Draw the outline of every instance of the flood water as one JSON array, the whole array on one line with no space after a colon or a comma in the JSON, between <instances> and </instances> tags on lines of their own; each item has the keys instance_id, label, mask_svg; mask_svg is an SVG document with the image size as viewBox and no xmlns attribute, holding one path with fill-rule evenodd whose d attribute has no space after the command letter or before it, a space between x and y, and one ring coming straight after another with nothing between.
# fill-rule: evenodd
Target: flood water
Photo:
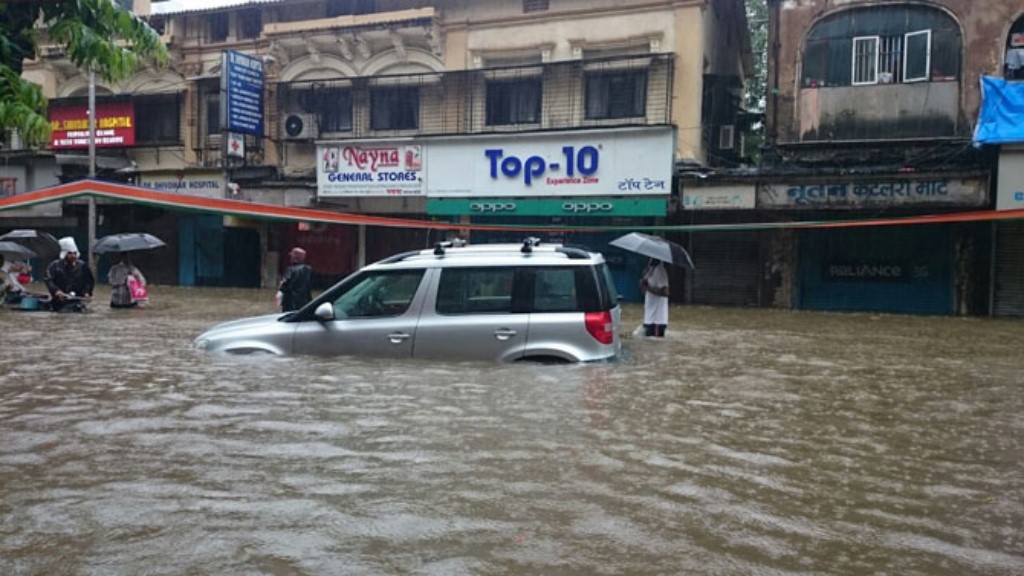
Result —
<instances>
[{"instance_id":1,"label":"flood water","mask_svg":"<svg viewBox=\"0 0 1024 576\"><path fill-rule=\"evenodd\" d=\"M298 358L213 358L190 349L191 339L218 320L273 311L272 291L155 287L148 309L109 310L102 295L86 316L0 311L4 342L0 363L0 574L98 574L592 575L677 574L1024 575L1024 322L674 307L667 340L628 339L624 359L611 365L549 366ZM641 311L634 304L626 308L627 328L637 325Z\"/></svg>"}]
</instances>

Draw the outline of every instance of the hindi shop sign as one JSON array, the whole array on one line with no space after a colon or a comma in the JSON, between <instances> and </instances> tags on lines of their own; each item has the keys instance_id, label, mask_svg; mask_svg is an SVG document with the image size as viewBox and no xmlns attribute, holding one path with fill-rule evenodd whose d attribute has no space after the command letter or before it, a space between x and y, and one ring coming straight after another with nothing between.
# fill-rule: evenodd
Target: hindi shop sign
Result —
<instances>
[{"instance_id":1,"label":"hindi shop sign","mask_svg":"<svg viewBox=\"0 0 1024 576\"><path fill-rule=\"evenodd\" d=\"M362 146L353 144L324 144L317 147L317 173L318 193L320 197L382 196L407 196L424 194L423 145L395 144L381 143Z\"/></svg>"},{"instance_id":2,"label":"hindi shop sign","mask_svg":"<svg viewBox=\"0 0 1024 576\"><path fill-rule=\"evenodd\" d=\"M95 145L99 148L134 146L135 142L135 119L133 103L128 102L96 104L96 118ZM50 109L49 116L51 127L51 148L55 150L89 148L89 112L87 106L58 106Z\"/></svg>"},{"instance_id":3,"label":"hindi shop sign","mask_svg":"<svg viewBox=\"0 0 1024 576\"><path fill-rule=\"evenodd\" d=\"M262 136L264 131L263 122L263 95L264 73L262 60L236 51L225 51L222 55L221 80L221 91L227 95L222 101L222 124L228 131Z\"/></svg>"},{"instance_id":4,"label":"hindi shop sign","mask_svg":"<svg viewBox=\"0 0 1024 576\"><path fill-rule=\"evenodd\" d=\"M520 135L506 134L446 141L432 141L427 152L428 177L427 188L429 197L470 197L484 195L492 197L541 197L624 195L669 195L671 188L674 135L671 127L601 130Z\"/></svg>"},{"instance_id":5,"label":"hindi shop sign","mask_svg":"<svg viewBox=\"0 0 1024 576\"><path fill-rule=\"evenodd\" d=\"M987 200L986 188L980 179L951 179L938 178L930 179L867 181L852 183L768 184L758 185L757 201L759 208L832 209L853 209L869 207L910 206L983 206Z\"/></svg>"}]
</instances>

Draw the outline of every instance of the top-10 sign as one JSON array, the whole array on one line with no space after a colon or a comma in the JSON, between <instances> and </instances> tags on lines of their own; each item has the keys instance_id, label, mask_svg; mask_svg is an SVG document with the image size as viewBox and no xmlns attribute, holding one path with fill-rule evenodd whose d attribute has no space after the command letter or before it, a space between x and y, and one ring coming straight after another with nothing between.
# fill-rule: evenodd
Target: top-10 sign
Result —
<instances>
[{"instance_id":1,"label":"top-10 sign","mask_svg":"<svg viewBox=\"0 0 1024 576\"><path fill-rule=\"evenodd\" d=\"M518 196L523 197L623 195L668 195L670 191L675 135L670 127L645 128L542 133L522 135L514 134L432 141L427 150L427 196L434 197Z\"/></svg>"},{"instance_id":2,"label":"top-10 sign","mask_svg":"<svg viewBox=\"0 0 1024 576\"><path fill-rule=\"evenodd\" d=\"M224 51L222 57L221 90L227 96L223 99L222 112L222 125L230 132L246 133L261 136L264 130L263 121L263 92L264 76L262 59L234 51Z\"/></svg>"}]
</instances>

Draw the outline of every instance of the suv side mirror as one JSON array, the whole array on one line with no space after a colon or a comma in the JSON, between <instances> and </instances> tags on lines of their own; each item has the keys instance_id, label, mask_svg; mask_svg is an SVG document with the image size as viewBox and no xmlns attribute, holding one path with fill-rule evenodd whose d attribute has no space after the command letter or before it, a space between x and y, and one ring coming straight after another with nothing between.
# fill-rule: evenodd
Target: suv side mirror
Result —
<instances>
[{"instance_id":1,"label":"suv side mirror","mask_svg":"<svg viewBox=\"0 0 1024 576\"><path fill-rule=\"evenodd\" d=\"M315 317L320 321L330 321L335 319L333 304L330 302L324 302L317 307L314 313Z\"/></svg>"}]
</instances>

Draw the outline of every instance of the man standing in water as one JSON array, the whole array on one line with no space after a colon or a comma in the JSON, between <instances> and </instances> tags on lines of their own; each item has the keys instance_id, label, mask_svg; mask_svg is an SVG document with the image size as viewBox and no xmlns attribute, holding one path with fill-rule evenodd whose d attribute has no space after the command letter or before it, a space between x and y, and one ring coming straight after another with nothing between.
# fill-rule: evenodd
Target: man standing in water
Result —
<instances>
[{"instance_id":1,"label":"man standing in water","mask_svg":"<svg viewBox=\"0 0 1024 576\"><path fill-rule=\"evenodd\" d=\"M641 289L644 294L644 321L645 335L649 337L664 337L667 327L669 303L669 287L668 274L664 263L651 257L643 274L641 282Z\"/></svg>"},{"instance_id":2,"label":"man standing in water","mask_svg":"<svg viewBox=\"0 0 1024 576\"><path fill-rule=\"evenodd\" d=\"M312 300L311 292L312 270L311 266L305 263L306 252L303 248L295 247L289 253L291 263L286 269L279 287L281 294L281 307L284 312L297 310Z\"/></svg>"},{"instance_id":3,"label":"man standing in water","mask_svg":"<svg viewBox=\"0 0 1024 576\"><path fill-rule=\"evenodd\" d=\"M71 237L64 237L59 240L60 254L59 258L50 263L46 270L45 283L51 297L51 308L55 311L67 311L80 312L85 310L85 305L92 296L95 282L91 271L86 264L78 259L79 253L75 240Z\"/></svg>"}]
</instances>

